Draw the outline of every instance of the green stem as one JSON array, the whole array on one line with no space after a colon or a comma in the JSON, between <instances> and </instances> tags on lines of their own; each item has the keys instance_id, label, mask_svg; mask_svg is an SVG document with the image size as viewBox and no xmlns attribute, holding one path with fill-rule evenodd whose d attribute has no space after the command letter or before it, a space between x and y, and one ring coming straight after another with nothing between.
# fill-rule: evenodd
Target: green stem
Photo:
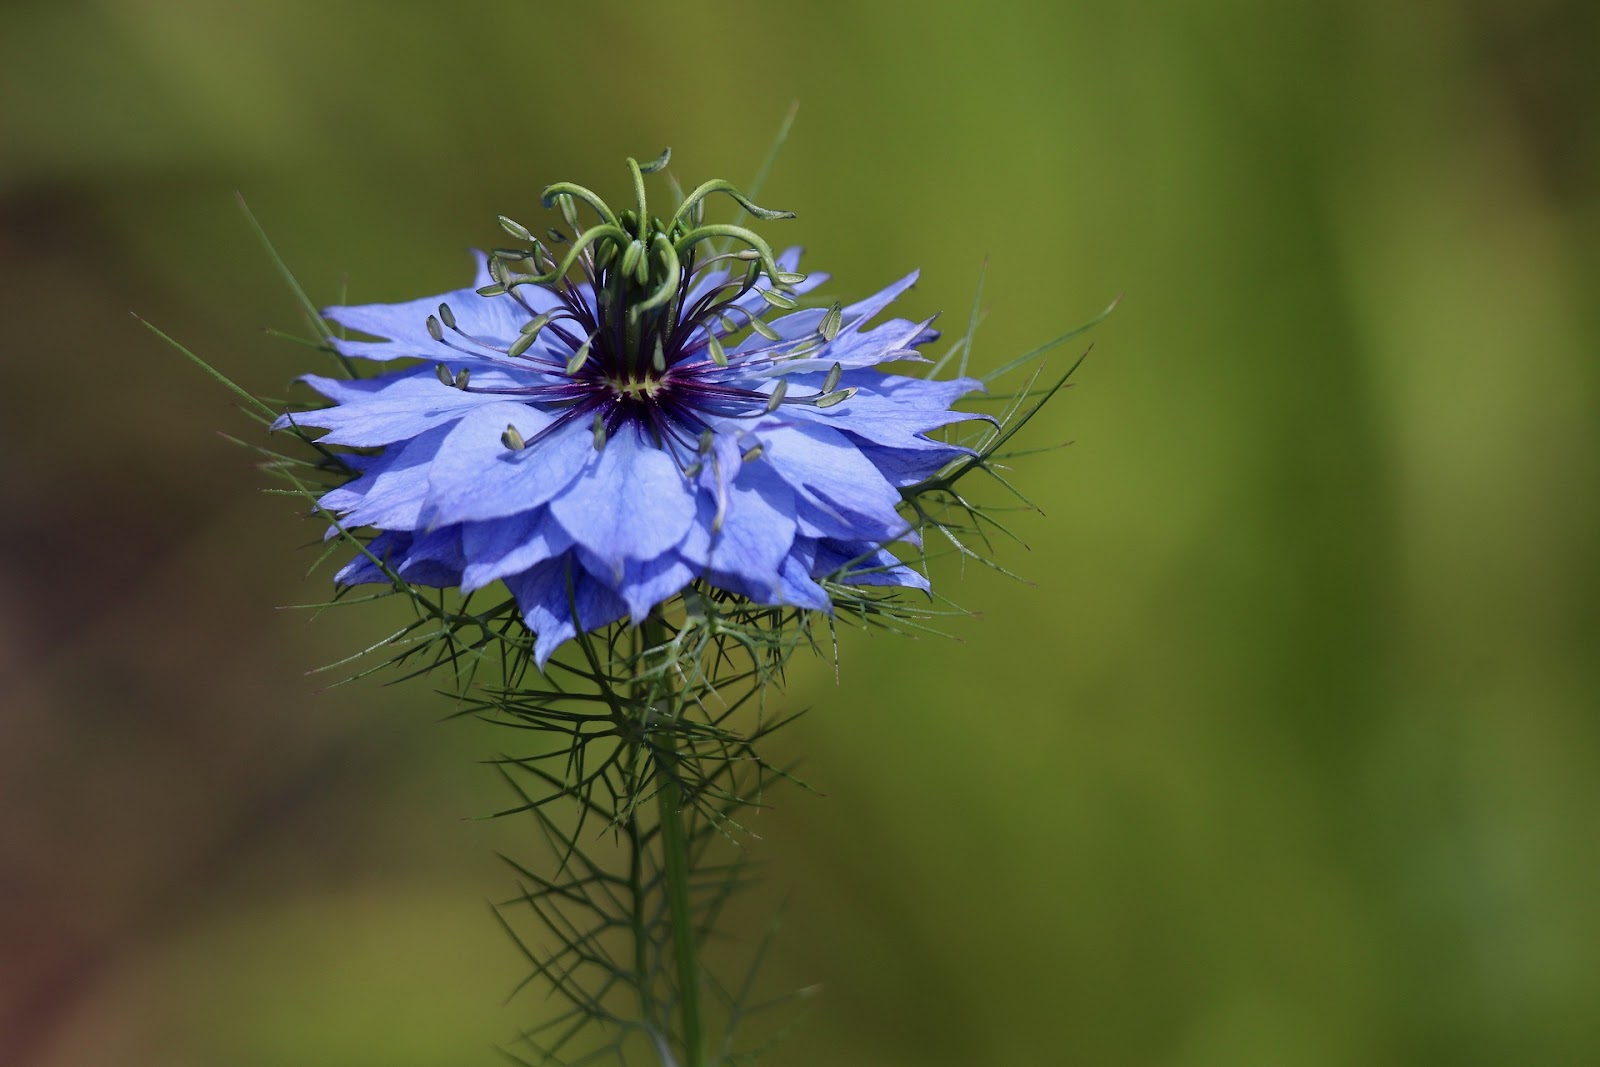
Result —
<instances>
[{"instance_id":1,"label":"green stem","mask_svg":"<svg viewBox=\"0 0 1600 1067\"><path fill-rule=\"evenodd\" d=\"M706 1061L699 998L699 962L689 888L690 861L683 808L684 799L678 768L677 741L670 728L655 737L654 749L658 782L657 799L664 873L668 902L672 953L676 968L685 1061L683 1067L705 1067ZM643 622L642 635L646 647L657 647L665 641L665 628L659 619L653 617Z\"/></svg>"},{"instance_id":2,"label":"green stem","mask_svg":"<svg viewBox=\"0 0 1600 1067\"><path fill-rule=\"evenodd\" d=\"M704 1067L705 1059L700 1017L697 949L689 895L689 858L681 804L681 790L676 780L664 780L657 794L670 918L672 949L678 975L679 1003L686 1059L684 1067ZM675 775L676 756L674 748L663 748L660 758L663 770Z\"/></svg>"}]
</instances>

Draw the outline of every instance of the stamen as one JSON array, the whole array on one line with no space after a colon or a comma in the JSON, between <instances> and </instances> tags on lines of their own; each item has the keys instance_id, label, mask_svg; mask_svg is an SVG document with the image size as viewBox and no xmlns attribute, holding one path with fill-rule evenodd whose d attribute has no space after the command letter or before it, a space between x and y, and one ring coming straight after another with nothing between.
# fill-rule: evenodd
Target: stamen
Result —
<instances>
[{"instance_id":1,"label":"stamen","mask_svg":"<svg viewBox=\"0 0 1600 1067\"><path fill-rule=\"evenodd\" d=\"M565 366L566 373L569 377L574 376L580 371L588 359L591 349L592 338L584 341Z\"/></svg>"},{"instance_id":2,"label":"stamen","mask_svg":"<svg viewBox=\"0 0 1600 1067\"><path fill-rule=\"evenodd\" d=\"M843 372L842 364L836 361L830 369L821 388L821 393L831 393L837 387Z\"/></svg>"},{"instance_id":3,"label":"stamen","mask_svg":"<svg viewBox=\"0 0 1600 1067\"><path fill-rule=\"evenodd\" d=\"M771 393L766 405L766 412L770 414L775 411L783 403L788 387L788 379L780 379Z\"/></svg>"},{"instance_id":4,"label":"stamen","mask_svg":"<svg viewBox=\"0 0 1600 1067\"><path fill-rule=\"evenodd\" d=\"M830 342L836 337L842 324L842 306L836 302L824 316L817 330L823 339Z\"/></svg>"},{"instance_id":5,"label":"stamen","mask_svg":"<svg viewBox=\"0 0 1600 1067\"><path fill-rule=\"evenodd\" d=\"M503 229L512 236L520 240L532 242L533 238L531 232L519 223L503 215L499 215L498 220Z\"/></svg>"}]
</instances>

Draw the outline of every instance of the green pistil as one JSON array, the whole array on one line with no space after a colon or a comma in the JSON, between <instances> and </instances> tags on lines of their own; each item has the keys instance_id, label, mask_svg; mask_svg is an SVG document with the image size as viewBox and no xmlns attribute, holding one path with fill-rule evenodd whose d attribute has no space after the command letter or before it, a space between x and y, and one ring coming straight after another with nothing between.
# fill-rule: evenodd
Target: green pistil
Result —
<instances>
[{"instance_id":1,"label":"green pistil","mask_svg":"<svg viewBox=\"0 0 1600 1067\"><path fill-rule=\"evenodd\" d=\"M646 165L627 159L635 205L617 212L593 191L572 182L558 182L544 189L543 205L557 208L573 231L571 237L552 230L550 246L534 237L532 230L502 215L500 222L508 234L531 243L528 249L497 249L491 266L495 283L478 290L484 296L498 296L527 283L557 290L577 279L594 285L602 320L622 314L617 369L632 379L659 357L650 347L670 342L676 329L701 324L678 321L685 310L678 305L697 274L728 255L710 255L700 246L713 241L745 246L732 257L749 262L751 271L740 291L752 289L764 274L768 288L756 290L771 307L785 311L795 306L792 290L804 277L779 270L771 248L758 234L743 226L703 222L705 200L721 193L760 221L793 218L793 213L760 207L726 180L707 181L690 192L667 220L650 212L644 178L666 167L670 150ZM592 210L598 221L585 230L579 226L579 205ZM524 352L545 323L539 321L520 342ZM765 337L771 332L753 315L750 328Z\"/></svg>"}]
</instances>

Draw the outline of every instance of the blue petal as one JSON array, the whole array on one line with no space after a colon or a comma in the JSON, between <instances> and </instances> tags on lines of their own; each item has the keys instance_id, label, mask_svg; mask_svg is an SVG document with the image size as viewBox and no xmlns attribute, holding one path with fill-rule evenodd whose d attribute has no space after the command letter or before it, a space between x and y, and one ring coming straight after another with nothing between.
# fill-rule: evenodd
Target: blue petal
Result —
<instances>
[{"instance_id":1,"label":"blue petal","mask_svg":"<svg viewBox=\"0 0 1600 1067\"><path fill-rule=\"evenodd\" d=\"M527 309L508 296L482 297L469 287L402 303L331 307L324 310L324 316L344 326L385 340L375 342L334 339L334 345L343 355L380 361L413 357L452 363L505 358L492 348L505 349L518 334L521 325L532 317ZM452 331L444 331L444 342L434 341L425 325L429 316L437 315L439 304L448 303L465 338ZM540 287L524 286L518 292L538 314L558 305L557 297ZM476 252L478 279L487 277L482 254Z\"/></svg>"},{"instance_id":2,"label":"blue petal","mask_svg":"<svg viewBox=\"0 0 1600 1067\"><path fill-rule=\"evenodd\" d=\"M645 618L653 607L678 593L695 578L697 572L673 552L647 560L630 560L625 565L620 583L611 582L609 564L583 549L579 549L577 555L580 562L594 580L612 586L625 602L632 621L638 623Z\"/></svg>"},{"instance_id":3,"label":"blue petal","mask_svg":"<svg viewBox=\"0 0 1600 1067\"><path fill-rule=\"evenodd\" d=\"M931 588L926 577L901 561L889 551L871 545L849 544L831 540L824 540L818 543L811 570L812 574L820 577L832 574L849 565L849 571L841 579L847 584L857 585L910 587L925 591Z\"/></svg>"},{"instance_id":4,"label":"blue petal","mask_svg":"<svg viewBox=\"0 0 1600 1067\"><path fill-rule=\"evenodd\" d=\"M889 361L925 363L930 362L912 347L938 334L928 328L931 319L918 324L902 319L893 319L869 331L859 332L842 330L834 339L803 358L780 361L768 368L756 370L758 374L777 375L828 371L836 362L846 370L874 367Z\"/></svg>"},{"instance_id":5,"label":"blue petal","mask_svg":"<svg viewBox=\"0 0 1600 1067\"><path fill-rule=\"evenodd\" d=\"M842 309L842 325L841 334L860 330L868 321L914 285L920 276L919 270L912 272L870 297Z\"/></svg>"},{"instance_id":6,"label":"blue petal","mask_svg":"<svg viewBox=\"0 0 1600 1067\"><path fill-rule=\"evenodd\" d=\"M506 579L528 626L536 635L535 658L541 669L559 645L577 634L579 625L586 632L609 624L623 617L628 607L619 595L588 575L568 554L537 565L530 570Z\"/></svg>"},{"instance_id":7,"label":"blue petal","mask_svg":"<svg viewBox=\"0 0 1600 1067\"><path fill-rule=\"evenodd\" d=\"M410 530L420 526L419 515L428 484L430 465L448 431L443 427L428 432L401 446L394 446L366 461L366 469L359 477L322 495L319 506L340 516L340 524L347 528L370 526L391 530Z\"/></svg>"},{"instance_id":8,"label":"blue petal","mask_svg":"<svg viewBox=\"0 0 1600 1067\"><path fill-rule=\"evenodd\" d=\"M551 503L551 512L577 542L602 559L619 581L626 559L651 559L673 548L684 536L697 514L693 488L666 452L643 440L638 430L626 425L607 441L598 458Z\"/></svg>"},{"instance_id":9,"label":"blue petal","mask_svg":"<svg viewBox=\"0 0 1600 1067\"><path fill-rule=\"evenodd\" d=\"M570 549L574 542L549 515L548 508L541 508L498 519L466 523L463 528L463 551L467 561L461 582L462 592L470 592L505 576L525 571Z\"/></svg>"},{"instance_id":10,"label":"blue petal","mask_svg":"<svg viewBox=\"0 0 1600 1067\"><path fill-rule=\"evenodd\" d=\"M462 563L460 529L452 528L419 536L404 532L384 532L375 537L367 544L365 552L359 554L336 573L335 582L346 585L387 583L391 580L374 561L380 560L403 579L414 584L448 588L459 583Z\"/></svg>"},{"instance_id":11,"label":"blue petal","mask_svg":"<svg viewBox=\"0 0 1600 1067\"><path fill-rule=\"evenodd\" d=\"M894 448L945 447L922 437L925 433L959 421L994 420L989 415L952 410L950 405L966 394L983 390L981 382L971 379L932 381L866 371L845 373L839 384L859 390L854 396L825 409L796 404L784 410L785 417L837 428L872 443ZM803 379L791 379L791 395L806 395L796 391L797 386L820 389L821 379L813 375Z\"/></svg>"},{"instance_id":12,"label":"blue petal","mask_svg":"<svg viewBox=\"0 0 1600 1067\"><path fill-rule=\"evenodd\" d=\"M807 424L771 425L763 423L756 432L765 447L761 458L815 511L839 524L828 529L834 535L892 539L904 533L909 526L896 510L901 500L900 493L846 436L828 427Z\"/></svg>"},{"instance_id":13,"label":"blue petal","mask_svg":"<svg viewBox=\"0 0 1600 1067\"><path fill-rule=\"evenodd\" d=\"M399 576L411 583L436 587L448 587L460 584L464 562L461 545L462 538L460 527L449 527L431 531L414 539L413 544L398 568Z\"/></svg>"},{"instance_id":14,"label":"blue petal","mask_svg":"<svg viewBox=\"0 0 1600 1067\"><path fill-rule=\"evenodd\" d=\"M720 530L713 532L718 503L710 493L700 494L698 520L677 550L687 561L720 576L737 575L745 588L759 590L750 598L765 603L775 602L780 592L779 571L793 543L796 529L793 489L759 463L746 465L737 479L729 484Z\"/></svg>"},{"instance_id":15,"label":"blue petal","mask_svg":"<svg viewBox=\"0 0 1600 1067\"><path fill-rule=\"evenodd\" d=\"M330 431L320 439L323 443L359 447L378 447L415 437L433 428L459 420L478 408L504 401L501 397L460 390L440 382L433 372L413 372L355 381L306 376L302 379L327 396L345 398L334 406L310 411L287 413L275 420L271 429L283 429L291 425L303 428L321 428Z\"/></svg>"},{"instance_id":16,"label":"blue petal","mask_svg":"<svg viewBox=\"0 0 1600 1067\"><path fill-rule=\"evenodd\" d=\"M831 613L833 604L826 591L811 578L809 562L794 556L786 557L780 576L780 590L782 602L796 606Z\"/></svg>"},{"instance_id":17,"label":"blue petal","mask_svg":"<svg viewBox=\"0 0 1600 1067\"><path fill-rule=\"evenodd\" d=\"M916 449L886 448L864 443L860 451L896 487L911 486L932 476L948 463L958 458L975 454L972 449L956 446L937 446L929 442Z\"/></svg>"},{"instance_id":18,"label":"blue petal","mask_svg":"<svg viewBox=\"0 0 1600 1067\"><path fill-rule=\"evenodd\" d=\"M549 414L521 403L505 402L478 410L458 423L442 444L431 471L429 491L424 506L424 519L435 524L498 519L524 512L547 502L596 459L589 426L574 418L534 444L515 452L507 449L501 439L507 425L514 425L526 440L533 439L555 421Z\"/></svg>"},{"instance_id":19,"label":"blue petal","mask_svg":"<svg viewBox=\"0 0 1600 1067\"><path fill-rule=\"evenodd\" d=\"M392 569L404 557L412 542L412 534L404 532L384 532L371 539L366 546L366 552L359 553L335 574L334 581L342 585L354 585L376 583L389 583L390 579L385 575L373 559L382 561Z\"/></svg>"}]
</instances>

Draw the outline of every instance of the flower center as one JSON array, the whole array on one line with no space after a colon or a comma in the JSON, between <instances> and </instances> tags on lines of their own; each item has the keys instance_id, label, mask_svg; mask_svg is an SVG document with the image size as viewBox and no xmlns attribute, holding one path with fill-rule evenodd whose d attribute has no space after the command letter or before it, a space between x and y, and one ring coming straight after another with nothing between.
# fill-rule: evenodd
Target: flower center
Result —
<instances>
[{"instance_id":1,"label":"flower center","mask_svg":"<svg viewBox=\"0 0 1600 1067\"><path fill-rule=\"evenodd\" d=\"M662 379L651 375L637 378L609 378L605 383L619 401L630 402L641 402L657 399L659 395L665 391L667 383Z\"/></svg>"},{"instance_id":2,"label":"flower center","mask_svg":"<svg viewBox=\"0 0 1600 1067\"><path fill-rule=\"evenodd\" d=\"M502 216L502 226L527 246L495 249L489 264L494 282L477 290L480 297L515 299L529 314L516 339L492 359L504 367L541 372L541 381L491 389L470 385L468 371L437 367L441 382L463 389L493 391L559 413L540 438L576 421L593 421L596 449L625 423L637 425L659 446L693 446L719 418L758 418L785 403L827 407L850 398L855 389L839 389L840 365L835 363L818 393L788 397L788 379L773 373L783 362L803 358L832 341L842 324L837 304L804 332L791 329L787 338L763 320L770 310L793 311L804 276L780 269L769 245L751 230L736 225L704 223L704 199L722 192L759 220L790 218L793 214L761 208L724 180L707 181L688 195L667 222L649 213L642 176L665 167L667 154L646 167L629 158L637 209L615 211L588 188L560 182L545 189L544 206L558 207L572 234L553 229L543 241L522 225ZM433 339L444 342L446 329L482 348L458 329L451 309L443 304L427 324ZM511 426L502 439L513 450L532 445ZM580 202L599 218L586 230L578 225ZM523 293L524 286L545 292L537 312ZM742 248L732 252L714 249L714 242Z\"/></svg>"}]
</instances>

